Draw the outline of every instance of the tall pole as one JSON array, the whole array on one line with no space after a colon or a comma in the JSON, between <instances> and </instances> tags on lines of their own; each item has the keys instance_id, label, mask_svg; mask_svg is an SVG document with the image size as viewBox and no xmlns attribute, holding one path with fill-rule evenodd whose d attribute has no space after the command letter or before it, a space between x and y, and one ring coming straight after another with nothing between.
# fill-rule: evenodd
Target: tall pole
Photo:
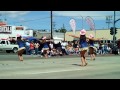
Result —
<instances>
[{"instance_id":1,"label":"tall pole","mask_svg":"<svg viewBox=\"0 0 120 90\"><path fill-rule=\"evenodd\" d=\"M114 26L113 33L113 44L115 47L115 18L116 14L114 10L114 19L113 28Z\"/></svg>"},{"instance_id":2,"label":"tall pole","mask_svg":"<svg viewBox=\"0 0 120 90\"><path fill-rule=\"evenodd\" d=\"M52 10L51 13L51 39L53 39L53 19Z\"/></svg>"},{"instance_id":3,"label":"tall pole","mask_svg":"<svg viewBox=\"0 0 120 90\"><path fill-rule=\"evenodd\" d=\"M112 16L106 16L106 23L108 23L108 30L110 26L110 23L112 23L111 20L112 20Z\"/></svg>"}]
</instances>

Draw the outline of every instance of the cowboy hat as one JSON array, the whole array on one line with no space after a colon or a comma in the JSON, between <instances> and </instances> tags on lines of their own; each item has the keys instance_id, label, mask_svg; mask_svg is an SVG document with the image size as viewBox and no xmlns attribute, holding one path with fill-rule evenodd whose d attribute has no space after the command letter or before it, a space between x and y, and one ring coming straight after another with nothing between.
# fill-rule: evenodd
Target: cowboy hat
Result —
<instances>
[{"instance_id":1,"label":"cowboy hat","mask_svg":"<svg viewBox=\"0 0 120 90\"><path fill-rule=\"evenodd\" d=\"M84 29L80 30L80 35L86 35L86 31L87 30Z\"/></svg>"}]
</instances>

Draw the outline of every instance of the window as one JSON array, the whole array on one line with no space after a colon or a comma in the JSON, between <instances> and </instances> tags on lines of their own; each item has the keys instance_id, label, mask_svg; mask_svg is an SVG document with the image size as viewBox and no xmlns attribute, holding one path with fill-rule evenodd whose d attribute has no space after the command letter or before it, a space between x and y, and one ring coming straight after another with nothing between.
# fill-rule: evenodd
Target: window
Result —
<instances>
[{"instance_id":1,"label":"window","mask_svg":"<svg viewBox=\"0 0 120 90\"><path fill-rule=\"evenodd\" d=\"M103 43L103 40L101 40L101 43Z\"/></svg>"},{"instance_id":2,"label":"window","mask_svg":"<svg viewBox=\"0 0 120 90\"><path fill-rule=\"evenodd\" d=\"M8 41L5 42L8 44Z\"/></svg>"},{"instance_id":3,"label":"window","mask_svg":"<svg viewBox=\"0 0 120 90\"><path fill-rule=\"evenodd\" d=\"M2 41L1 44L5 44L5 41Z\"/></svg>"},{"instance_id":4,"label":"window","mask_svg":"<svg viewBox=\"0 0 120 90\"><path fill-rule=\"evenodd\" d=\"M107 43L110 43L110 40L108 40Z\"/></svg>"}]
</instances>

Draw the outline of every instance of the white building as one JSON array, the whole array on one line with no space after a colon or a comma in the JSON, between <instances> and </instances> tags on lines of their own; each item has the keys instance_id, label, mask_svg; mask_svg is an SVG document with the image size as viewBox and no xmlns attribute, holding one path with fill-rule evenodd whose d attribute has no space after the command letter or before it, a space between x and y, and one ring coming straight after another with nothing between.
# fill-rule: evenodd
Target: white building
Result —
<instances>
[{"instance_id":1,"label":"white building","mask_svg":"<svg viewBox=\"0 0 120 90\"><path fill-rule=\"evenodd\" d=\"M28 30L27 27L23 26L19 26L7 25L4 25L0 26L0 39L4 38L5 39L12 37L10 38L16 38L18 33L20 35L23 36L33 36L33 30Z\"/></svg>"}]
</instances>

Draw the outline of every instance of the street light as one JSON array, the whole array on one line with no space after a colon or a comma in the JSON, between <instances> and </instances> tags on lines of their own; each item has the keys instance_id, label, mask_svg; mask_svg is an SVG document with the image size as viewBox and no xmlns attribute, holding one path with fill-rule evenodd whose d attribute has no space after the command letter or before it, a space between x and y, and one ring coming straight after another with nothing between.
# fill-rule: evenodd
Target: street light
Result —
<instances>
[{"instance_id":1,"label":"street light","mask_svg":"<svg viewBox=\"0 0 120 90\"><path fill-rule=\"evenodd\" d=\"M116 20L115 21L116 12L114 10L114 19L113 28L114 26L113 33L113 44L115 47L115 32L117 31L115 26L116 22L120 20L120 18Z\"/></svg>"},{"instance_id":2,"label":"street light","mask_svg":"<svg viewBox=\"0 0 120 90\"><path fill-rule=\"evenodd\" d=\"M112 23L111 19L112 21L112 16L106 16L106 23L108 23L108 30L109 28L110 23Z\"/></svg>"},{"instance_id":3,"label":"street light","mask_svg":"<svg viewBox=\"0 0 120 90\"><path fill-rule=\"evenodd\" d=\"M79 15L82 17L82 30L83 28L83 16Z\"/></svg>"}]
</instances>

